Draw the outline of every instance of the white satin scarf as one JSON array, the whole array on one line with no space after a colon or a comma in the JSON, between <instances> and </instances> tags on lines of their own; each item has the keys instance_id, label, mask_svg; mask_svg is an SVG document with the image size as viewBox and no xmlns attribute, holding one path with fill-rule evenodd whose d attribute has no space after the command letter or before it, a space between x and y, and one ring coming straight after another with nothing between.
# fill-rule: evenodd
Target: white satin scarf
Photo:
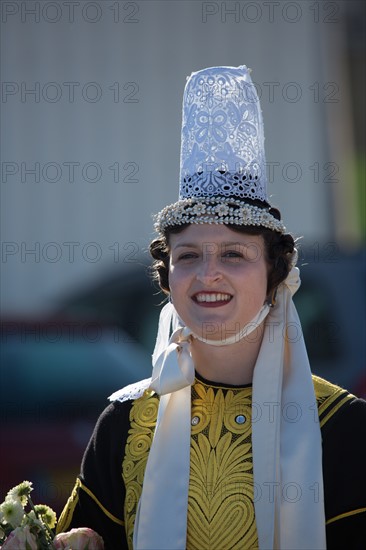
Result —
<instances>
[{"instance_id":1,"label":"white satin scarf","mask_svg":"<svg viewBox=\"0 0 366 550\"><path fill-rule=\"evenodd\" d=\"M252 434L254 477L254 502L259 545L260 550L321 550L326 549L321 436L316 402L310 368L299 319L291 297L300 286L299 270L293 267L286 281L278 287L276 306L270 309L265 305L253 321L244 328L239 337L244 337L257 327L266 315L264 334L253 377ZM186 550L187 515L190 463L191 393L195 373L190 351L190 339L196 336L186 327L181 326L181 322L172 304L168 304L162 309L157 340L153 356L153 373L150 388L161 396L155 432L146 467L141 497L139 502L134 529L134 550ZM227 345L238 340L233 338L218 345ZM170 325L173 320L173 333L169 339Z\"/></svg>"}]
</instances>

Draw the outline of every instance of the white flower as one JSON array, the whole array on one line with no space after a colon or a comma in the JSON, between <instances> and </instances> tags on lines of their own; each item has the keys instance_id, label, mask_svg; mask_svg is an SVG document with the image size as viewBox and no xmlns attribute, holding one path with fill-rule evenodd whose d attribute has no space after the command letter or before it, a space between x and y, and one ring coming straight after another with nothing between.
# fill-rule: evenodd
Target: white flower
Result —
<instances>
[{"instance_id":1,"label":"white flower","mask_svg":"<svg viewBox=\"0 0 366 550\"><path fill-rule=\"evenodd\" d=\"M33 489L32 482L24 481L18 485L14 487L8 492L5 500L16 500L20 502L24 506L27 504L30 493Z\"/></svg>"},{"instance_id":2,"label":"white flower","mask_svg":"<svg viewBox=\"0 0 366 550\"><path fill-rule=\"evenodd\" d=\"M51 529L55 527L57 519L56 518L56 514L50 507L46 505L38 504L39 505L35 505L35 509L36 513L47 526Z\"/></svg>"},{"instance_id":3,"label":"white flower","mask_svg":"<svg viewBox=\"0 0 366 550\"><path fill-rule=\"evenodd\" d=\"M206 209L206 205L201 203L197 203L193 208L193 213L197 215L198 216L200 216L205 213Z\"/></svg>"},{"instance_id":4,"label":"white flower","mask_svg":"<svg viewBox=\"0 0 366 550\"><path fill-rule=\"evenodd\" d=\"M9 524L14 528L18 527L21 523L25 512L23 507L20 501L12 499L7 497L5 501L0 505L0 513L2 520Z\"/></svg>"},{"instance_id":5,"label":"white flower","mask_svg":"<svg viewBox=\"0 0 366 550\"><path fill-rule=\"evenodd\" d=\"M240 211L245 221L251 221L252 219L252 211L250 207L249 206L245 206L241 208Z\"/></svg>"},{"instance_id":6,"label":"white flower","mask_svg":"<svg viewBox=\"0 0 366 550\"><path fill-rule=\"evenodd\" d=\"M224 203L221 203L216 206L215 211L219 216L225 216L229 213L229 209L228 205Z\"/></svg>"},{"instance_id":7,"label":"white flower","mask_svg":"<svg viewBox=\"0 0 366 550\"><path fill-rule=\"evenodd\" d=\"M30 526L32 529L33 525L42 530L44 527L43 522L39 519L37 517L34 511L32 510L26 514L23 523Z\"/></svg>"}]
</instances>

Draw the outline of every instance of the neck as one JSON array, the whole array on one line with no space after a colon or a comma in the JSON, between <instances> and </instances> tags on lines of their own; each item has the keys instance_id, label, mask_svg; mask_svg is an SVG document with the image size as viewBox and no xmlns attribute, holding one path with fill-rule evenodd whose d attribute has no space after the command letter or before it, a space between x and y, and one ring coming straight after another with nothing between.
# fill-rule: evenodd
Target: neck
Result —
<instances>
[{"instance_id":1,"label":"neck","mask_svg":"<svg viewBox=\"0 0 366 550\"><path fill-rule=\"evenodd\" d=\"M194 338L191 344L191 354L196 371L204 378L211 381L230 384L231 385L244 385L252 382L254 369L262 342L264 327L263 321L254 333L248 336L235 343L228 346L212 346Z\"/></svg>"}]
</instances>

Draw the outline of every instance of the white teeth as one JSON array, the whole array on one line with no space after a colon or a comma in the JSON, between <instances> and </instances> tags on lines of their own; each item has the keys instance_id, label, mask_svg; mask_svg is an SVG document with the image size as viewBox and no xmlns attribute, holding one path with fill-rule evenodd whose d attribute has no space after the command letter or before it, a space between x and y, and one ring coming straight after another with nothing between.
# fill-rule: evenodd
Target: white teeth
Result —
<instances>
[{"instance_id":1,"label":"white teeth","mask_svg":"<svg viewBox=\"0 0 366 550\"><path fill-rule=\"evenodd\" d=\"M215 294L211 293L207 294L201 293L196 295L196 300L199 302L212 302L225 301L229 301L231 298L231 296L227 294L217 293Z\"/></svg>"}]
</instances>

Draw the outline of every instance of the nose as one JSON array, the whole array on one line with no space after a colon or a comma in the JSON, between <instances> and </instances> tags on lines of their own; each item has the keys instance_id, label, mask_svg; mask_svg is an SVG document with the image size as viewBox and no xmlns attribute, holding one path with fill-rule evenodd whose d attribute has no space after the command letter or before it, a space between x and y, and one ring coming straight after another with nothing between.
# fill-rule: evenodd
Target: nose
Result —
<instances>
[{"instance_id":1,"label":"nose","mask_svg":"<svg viewBox=\"0 0 366 550\"><path fill-rule=\"evenodd\" d=\"M219 263L217 259L214 255L210 255L203 258L198 269L196 277L198 281L207 286L209 286L221 280L222 276Z\"/></svg>"}]
</instances>

